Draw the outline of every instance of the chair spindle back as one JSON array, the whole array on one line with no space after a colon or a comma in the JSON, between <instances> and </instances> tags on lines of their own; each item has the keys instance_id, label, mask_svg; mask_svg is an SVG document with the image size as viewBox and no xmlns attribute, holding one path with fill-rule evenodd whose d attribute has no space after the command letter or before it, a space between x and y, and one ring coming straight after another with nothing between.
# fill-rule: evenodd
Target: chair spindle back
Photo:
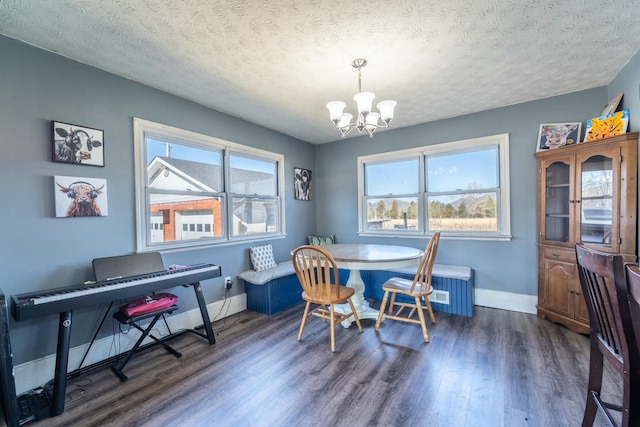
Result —
<instances>
[{"instance_id":1,"label":"chair spindle back","mask_svg":"<svg viewBox=\"0 0 640 427\"><path fill-rule=\"evenodd\" d=\"M293 253L294 266L297 276L305 292L310 296L317 298L328 298L331 294L331 285L339 285L339 273L334 259L324 250L314 246L306 245L297 248ZM338 299L341 296L339 287L333 291Z\"/></svg>"},{"instance_id":2,"label":"chair spindle back","mask_svg":"<svg viewBox=\"0 0 640 427\"><path fill-rule=\"evenodd\" d=\"M623 308L626 301L626 289L624 263L621 256L604 253L590 249L578 244L576 250L580 280L590 317L590 332L595 335L598 339L604 355L613 363L619 367L628 359L628 351L627 336L625 332L625 323L629 325L629 312Z\"/></svg>"},{"instance_id":3,"label":"chair spindle back","mask_svg":"<svg viewBox=\"0 0 640 427\"><path fill-rule=\"evenodd\" d=\"M436 231L431 237L428 243L418 268L411 287L411 292L426 293L428 292L431 285L432 270L440 238L440 232ZM415 290L417 285L420 287L419 292Z\"/></svg>"}]
</instances>

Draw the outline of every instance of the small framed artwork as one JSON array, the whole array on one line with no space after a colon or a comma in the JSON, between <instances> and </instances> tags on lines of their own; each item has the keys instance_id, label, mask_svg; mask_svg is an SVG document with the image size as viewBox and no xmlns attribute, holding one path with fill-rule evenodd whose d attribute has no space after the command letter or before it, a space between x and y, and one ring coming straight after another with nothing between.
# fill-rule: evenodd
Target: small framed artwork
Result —
<instances>
[{"instance_id":1,"label":"small framed artwork","mask_svg":"<svg viewBox=\"0 0 640 427\"><path fill-rule=\"evenodd\" d=\"M108 215L107 192L107 183L105 179L93 178L87 178L64 176L54 176L54 187L55 213L56 217L96 217Z\"/></svg>"},{"instance_id":2,"label":"small framed artwork","mask_svg":"<svg viewBox=\"0 0 640 427\"><path fill-rule=\"evenodd\" d=\"M600 117L615 113L617 108L619 105L623 96L623 93L620 93L610 101L609 102L603 109L599 116Z\"/></svg>"},{"instance_id":3,"label":"small framed artwork","mask_svg":"<svg viewBox=\"0 0 640 427\"><path fill-rule=\"evenodd\" d=\"M295 167L294 168L294 200L312 200L312 172L311 170Z\"/></svg>"},{"instance_id":4,"label":"small framed artwork","mask_svg":"<svg viewBox=\"0 0 640 427\"><path fill-rule=\"evenodd\" d=\"M536 151L543 151L549 149L555 149L563 146L576 144L580 142L581 128L581 122L573 122L571 123L564 123L542 124L541 123L538 137Z\"/></svg>"},{"instance_id":5,"label":"small framed artwork","mask_svg":"<svg viewBox=\"0 0 640 427\"><path fill-rule=\"evenodd\" d=\"M104 131L57 121L52 121L52 160L56 162L69 163L104 167Z\"/></svg>"},{"instance_id":6,"label":"small framed artwork","mask_svg":"<svg viewBox=\"0 0 640 427\"><path fill-rule=\"evenodd\" d=\"M629 110L625 109L611 114L591 119L586 122L585 142L593 141L626 133L629 120Z\"/></svg>"}]
</instances>

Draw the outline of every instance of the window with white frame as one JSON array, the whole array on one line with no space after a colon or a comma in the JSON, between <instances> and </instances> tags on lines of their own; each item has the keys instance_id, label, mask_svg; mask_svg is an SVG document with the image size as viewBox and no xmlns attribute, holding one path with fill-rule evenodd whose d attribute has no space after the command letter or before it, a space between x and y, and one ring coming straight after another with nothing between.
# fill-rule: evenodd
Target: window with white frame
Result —
<instances>
[{"instance_id":1,"label":"window with white frame","mask_svg":"<svg viewBox=\"0 0 640 427\"><path fill-rule=\"evenodd\" d=\"M358 162L359 195L360 205L359 225L361 234L419 237L439 231L445 236L453 238L510 239L509 180L509 141L508 134L492 136L433 145L412 149L360 157Z\"/></svg>"},{"instance_id":2,"label":"window with white frame","mask_svg":"<svg viewBox=\"0 0 640 427\"><path fill-rule=\"evenodd\" d=\"M284 234L283 226L281 188L283 169L283 156L262 150L135 118L134 123L134 138L136 162L137 251L178 248L222 243L234 240L244 240L271 237Z\"/></svg>"}]
</instances>

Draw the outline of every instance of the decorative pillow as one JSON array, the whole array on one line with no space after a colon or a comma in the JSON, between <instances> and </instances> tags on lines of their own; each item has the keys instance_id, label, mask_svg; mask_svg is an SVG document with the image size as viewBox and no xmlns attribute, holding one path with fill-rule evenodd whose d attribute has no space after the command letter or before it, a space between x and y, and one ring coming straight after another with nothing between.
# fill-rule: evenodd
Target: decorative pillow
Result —
<instances>
[{"instance_id":1,"label":"decorative pillow","mask_svg":"<svg viewBox=\"0 0 640 427\"><path fill-rule=\"evenodd\" d=\"M254 247L250 248L250 256L251 262L255 271L258 272L266 270L270 268L277 267L277 264L274 259L272 245L270 244Z\"/></svg>"},{"instance_id":2,"label":"decorative pillow","mask_svg":"<svg viewBox=\"0 0 640 427\"><path fill-rule=\"evenodd\" d=\"M327 236L308 236L308 244L311 245L317 246L322 245L327 245L334 244L335 242L335 235L331 235Z\"/></svg>"}]
</instances>

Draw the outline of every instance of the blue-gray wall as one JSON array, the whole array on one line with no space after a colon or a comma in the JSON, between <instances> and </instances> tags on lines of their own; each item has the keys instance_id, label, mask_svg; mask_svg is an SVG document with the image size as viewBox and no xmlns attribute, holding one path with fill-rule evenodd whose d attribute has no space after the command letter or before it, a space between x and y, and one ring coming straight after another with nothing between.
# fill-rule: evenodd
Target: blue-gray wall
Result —
<instances>
[{"instance_id":1,"label":"blue-gray wall","mask_svg":"<svg viewBox=\"0 0 640 427\"><path fill-rule=\"evenodd\" d=\"M317 227L319 231L335 233L341 242L386 243L389 238L359 237L356 232L358 228L357 207L357 156L505 133L510 135L510 157L511 241L441 240L436 259L437 263L471 266L475 271L476 287L530 295L537 295L537 262L536 231L537 181L535 152L540 123L579 122L597 115L606 101L606 88L602 87L567 95L515 105L450 119L380 133L372 139L365 137L323 145L316 150L316 163ZM396 238L395 243L423 248L427 239ZM402 114L400 105L397 114Z\"/></svg>"},{"instance_id":2,"label":"blue-gray wall","mask_svg":"<svg viewBox=\"0 0 640 427\"><path fill-rule=\"evenodd\" d=\"M335 233L341 242L389 243L388 239L357 236L357 203L356 156L508 132L510 136L512 242L442 240L436 262L469 265L476 270L477 287L530 295L536 295L536 164L533 155L540 123L582 121L597 115L613 94L625 92L624 107L631 109L631 130L640 130L638 90L640 75L640 57L638 53L608 86L417 126L379 133L371 140L365 137L315 146L203 107L196 104L7 38L0 37L0 192L3 196L0 206L1 289L9 295L79 283L92 277L91 262L93 258L131 253L135 250L134 162L132 120L136 117L284 154L287 238L272 240L278 261L288 258L290 249L304 242L308 233ZM54 218L53 175L107 178L110 198L108 218ZM105 130L105 168L79 166L50 162L50 120L58 120ZM10 323L15 364L54 353L58 317L52 316L36 321ZM166 264L212 262L222 266L224 275L234 276L249 267L248 254L249 243L163 254ZM314 201L306 202L293 200L293 166L314 170ZM95 308L75 312L72 346L88 342L100 312ZM223 294L221 278L206 282L203 287L208 302L219 300ZM392 242L423 248L425 242L415 239L396 239ZM182 309L195 308L193 297L180 299ZM231 294L243 293L242 285L236 282Z\"/></svg>"},{"instance_id":3,"label":"blue-gray wall","mask_svg":"<svg viewBox=\"0 0 640 427\"><path fill-rule=\"evenodd\" d=\"M287 238L272 240L277 261L288 258L290 249L304 242L307 236L315 231L315 202L293 200L293 166L314 169L314 146L131 81L4 37L0 37L0 192L3 196L0 205L1 289L9 295L80 283L93 277L91 262L94 258L132 253L135 249L135 218L133 116L271 151L285 154L285 182ZM109 192L109 216L100 218L54 218L53 179L55 175L106 178ZM51 119L105 130L105 168L51 162ZM54 353L57 328L57 315L37 320L10 324L15 364ZM224 274L232 277L249 268L248 243L162 254L166 265L210 262L221 266ZM97 308L75 311L72 346L88 342L99 315ZM202 283L207 302L219 301L223 295L222 278ZM180 298L182 310L196 307L191 289L174 289L180 296L188 292L188 297ZM245 292L237 280L230 295Z\"/></svg>"},{"instance_id":4,"label":"blue-gray wall","mask_svg":"<svg viewBox=\"0 0 640 427\"><path fill-rule=\"evenodd\" d=\"M640 131L640 49L611 82L608 86L608 98L611 99L619 93L623 93L622 108L630 110L630 119L629 126L632 131Z\"/></svg>"}]
</instances>

